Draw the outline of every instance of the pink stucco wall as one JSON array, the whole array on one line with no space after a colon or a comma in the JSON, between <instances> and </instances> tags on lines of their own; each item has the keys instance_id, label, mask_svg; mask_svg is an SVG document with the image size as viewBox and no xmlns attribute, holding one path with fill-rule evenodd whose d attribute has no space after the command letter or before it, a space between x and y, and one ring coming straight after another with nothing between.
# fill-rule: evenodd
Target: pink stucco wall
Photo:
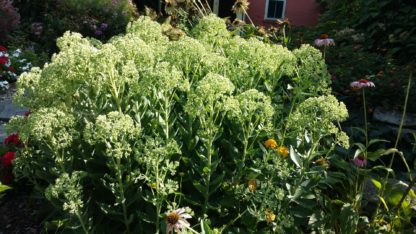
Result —
<instances>
[{"instance_id":1,"label":"pink stucco wall","mask_svg":"<svg viewBox=\"0 0 416 234\"><path fill-rule=\"evenodd\" d=\"M294 25L299 26L311 26L316 24L318 19L320 10L318 5L315 0L286 0L285 18L288 18L290 22ZM248 12L249 15L255 24L260 25L269 25L272 24L263 18L265 18L266 4L266 0L249 0L250 4Z\"/></svg>"}]
</instances>

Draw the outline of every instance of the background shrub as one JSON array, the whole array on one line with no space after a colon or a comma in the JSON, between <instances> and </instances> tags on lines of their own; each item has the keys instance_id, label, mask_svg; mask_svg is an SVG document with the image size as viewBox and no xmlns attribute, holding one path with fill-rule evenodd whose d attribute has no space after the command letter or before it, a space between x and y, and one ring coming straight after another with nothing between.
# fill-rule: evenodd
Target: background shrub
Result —
<instances>
[{"instance_id":1,"label":"background shrub","mask_svg":"<svg viewBox=\"0 0 416 234\"><path fill-rule=\"evenodd\" d=\"M12 2L11 0L1 0L0 3L0 15L1 19L0 24L0 43L5 40L7 39L7 34L12 31L19 25L20 21L20 16L15 7L13 7Z\"/></svg>"},{"instance_id":2,"label":"background shrub","mask_svg":"<svg viewBox=\"0 0 416 234\"><path fill-rule=\"evenodd\" d=\"M137 16L135 5L130 0L103 0L95 1L89 0L85 1L75 0L62 1L56 0L43 0L39 1L17 0L12 3L19 9L22 16L23 26L21 29L27 34L24 40L34 42L39 46L41 51L45 51L51 54L57 50L55 39L63 35L64 32L69 30L82 33L83 35L96 38L100 40L106 40L112 36L123 32L128 22ZM19 44L14 39L11 44Z\"/></svg>"}]
</instances>

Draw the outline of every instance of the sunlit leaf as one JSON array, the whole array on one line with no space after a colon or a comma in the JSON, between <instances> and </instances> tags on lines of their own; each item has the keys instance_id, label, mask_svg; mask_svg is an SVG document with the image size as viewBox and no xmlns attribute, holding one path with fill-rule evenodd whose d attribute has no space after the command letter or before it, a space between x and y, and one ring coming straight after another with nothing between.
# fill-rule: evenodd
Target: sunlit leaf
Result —
<instances>
[{"instance_id":1,"label":"sunlit leaf","mask_svg":"<svg viewBox=\"0 0 416 234\"><path fill-rule=\"evenodd\" d=\"M301 162L298 154L297 154L292 146L290 146L290 157L291 159L295 164L299 169L301 166Z\"/></svg>"},{"instance_id":2,"label":"sunlit leaf","mask_svg":"<svg viewBox=\"0 0 416 234\"><path fill-rule=\"evenodd\" d=\"M372 178L371 180L374 185L379 189L383 188L382 187L382 184L378 181Z\"/></svg>"}]
</instances>

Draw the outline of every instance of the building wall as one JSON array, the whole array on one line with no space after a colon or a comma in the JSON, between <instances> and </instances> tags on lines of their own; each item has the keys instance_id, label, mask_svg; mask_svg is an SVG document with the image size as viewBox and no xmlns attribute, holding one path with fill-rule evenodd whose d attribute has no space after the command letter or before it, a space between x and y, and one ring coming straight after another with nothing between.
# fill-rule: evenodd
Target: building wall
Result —
<instances>
[{"instance_id":1,"label":"building wall","mask_svg":"<svg viewBox=\"0 0 416 234\"><path fill-rule=\"evenodd\" d=\"M316 0L286 0L285 18L288 18L290 22L294 25L299 26L312 26L317 23L320 11L319 6L316 2ZM265 26L270 25L275 22L264 20L265 16L266 6L266 0L249 0L250 4L249 8L248 13L251 18L256 25L261 25Z\"/></svg>"}]
</instances>

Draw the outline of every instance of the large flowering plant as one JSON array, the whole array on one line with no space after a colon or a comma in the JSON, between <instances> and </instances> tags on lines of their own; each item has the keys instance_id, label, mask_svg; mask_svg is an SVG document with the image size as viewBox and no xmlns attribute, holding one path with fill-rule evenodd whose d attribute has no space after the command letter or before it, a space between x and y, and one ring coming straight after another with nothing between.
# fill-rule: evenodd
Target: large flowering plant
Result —
<instances>
[{"instance_id":1,"label":"large flowering plant","mask_svg":"<svg viewBox=\"0 0 416 234\"><path fill-rule=\"evenodd\" d=\"M17 179L27 177L56 208L59 214L48 227L61 223L66 225L58 227L85 233L140 232L184 231L219 232L278 232L313 231L307 224L319 217L329 216L329 212L320 208L327 201L325 196L319 197L315 195L341 182L338 176L327 169L334 158L333 150L337 145L348 147L348 137L333 123L347 119L346 107L330 94L330 79L320 52L307 44L292 51L278 45L270 45L253 38L247 40L230 34L223 20L212 15L204 17L188 34L171 40L163 34L163 26L144 17L128 25L126 34L114 37L106 44L84 38L80 34L67 32L57 42L61 52L53 56L51 62L42 69L34 68L19 79L15 101L31 110L29 117L14 117L6 128L10 131L17 131L25 146L13 162ZM337 219L322 218L321 227L336 226Z\"/></svg>"}]
</instances>

